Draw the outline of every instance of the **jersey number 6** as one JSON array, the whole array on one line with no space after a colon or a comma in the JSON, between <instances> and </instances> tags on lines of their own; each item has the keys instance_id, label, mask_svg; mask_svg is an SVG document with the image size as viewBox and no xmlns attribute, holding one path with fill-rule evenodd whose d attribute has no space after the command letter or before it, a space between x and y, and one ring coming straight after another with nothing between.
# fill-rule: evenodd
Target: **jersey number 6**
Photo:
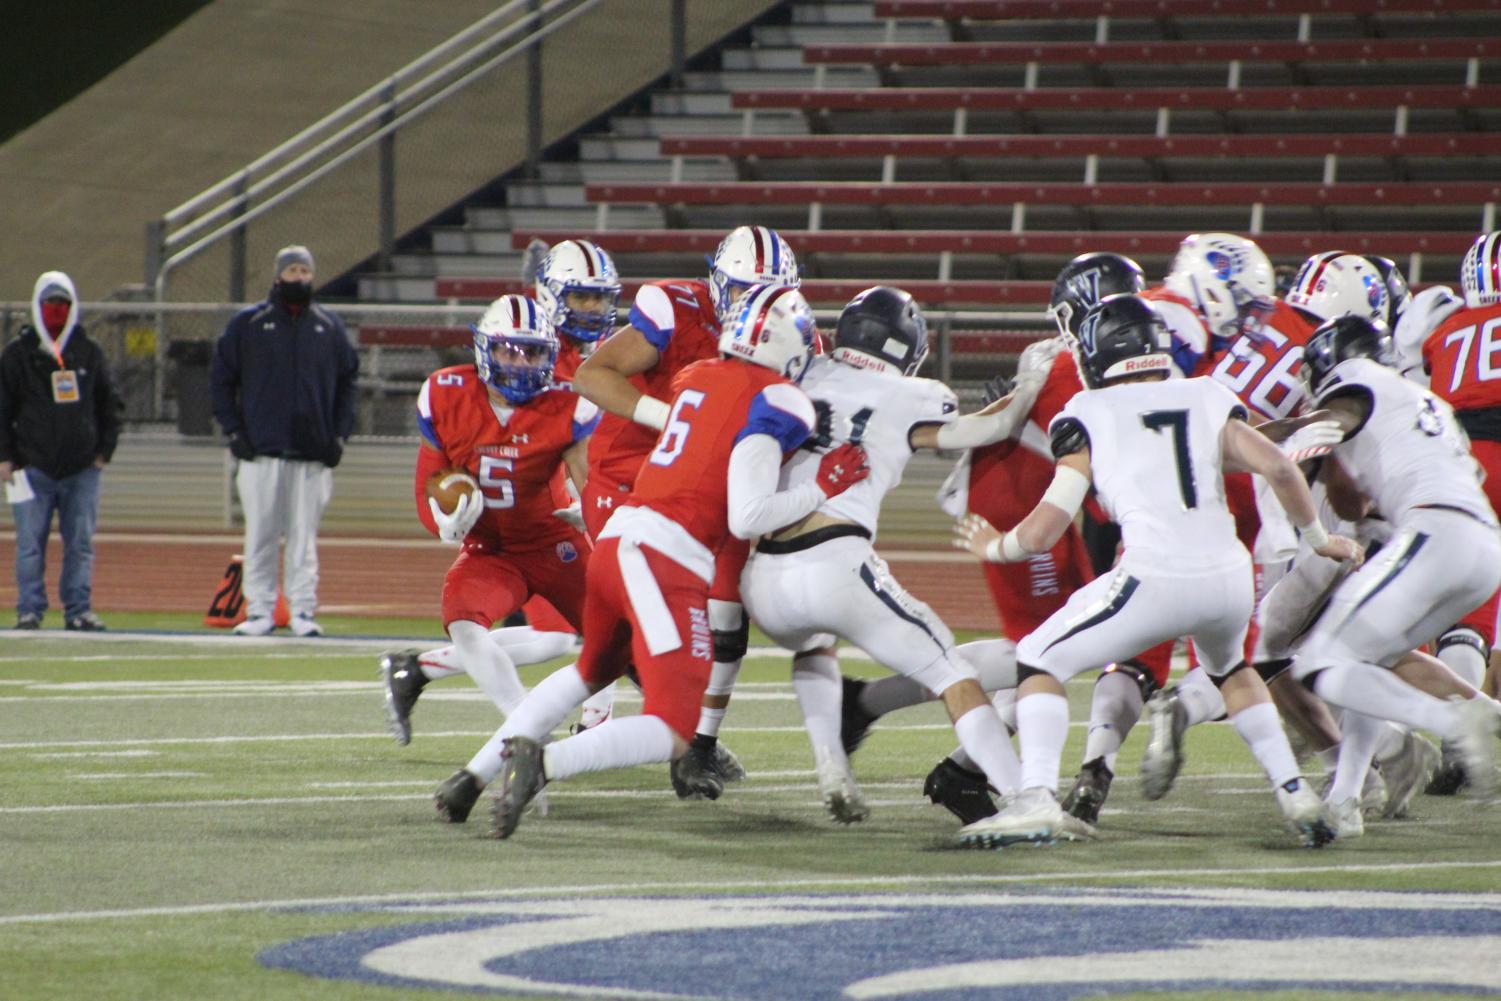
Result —
<instances>
[{"instance_id":1,"label":"jersey number 6","mask_svg":"<svg viewBox=\"0 0 1501 1001\"><path fill-rule=\"evenodd\" d=\"M705 398L705 394L695 390L683 390L675 401L660 439L648 460L653 464L664 467L669 466L681 455L686 445L686 439L692 428L684 414L684 410L696 410L701 406Z\"/></svg>"}]
</instances>

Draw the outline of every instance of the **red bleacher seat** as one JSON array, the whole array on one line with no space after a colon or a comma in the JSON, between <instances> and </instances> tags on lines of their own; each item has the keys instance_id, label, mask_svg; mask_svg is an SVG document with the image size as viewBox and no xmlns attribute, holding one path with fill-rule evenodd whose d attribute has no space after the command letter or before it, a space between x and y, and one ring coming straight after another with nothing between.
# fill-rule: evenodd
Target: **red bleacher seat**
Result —
<instances>
[{"instance_id":1,"label":"red bleacher seat","mask_svg":"<svg viewBox=\"0 0 1501 1001\"><path fill-rule=\"evenodd\" d=\"M897 17L988 20L1083 18L1102 16L1129 18L1151 18L1216 16L1299 15L1409 13L1501 10L1501 0L875 0L874 15L881 18Z\"/></svg>"},{"instance_id":2,"label":"red bleacher seat","mask_svg":"<svg viewBox=\"0 0 1501 1001\"><path fill-rule=\"evenodd\" d=\"M731 96L732 107L743 109L774 108L800 108L810 110L1015 110L1078 109L1099 111L1168 108L1176 110L1300 110L1412 108L1464 108L1487 109L1501 107L1501 86L1417 85L1412 86L1218 87L1149 88L1113 87L1053 87L1031 88L991 87L907 87L836 89L784 89L735 91Z\"/></svg>"},{"instance_id":3,"label":"red bleacher seat","mask_svg":"<svg viewBox=\"0 0 1501 1001\"><path fill-rule=\"evenodd\" d=\"M921 302L988 306L1017 305L1040 307L1046 305L1051 283L1043 281L970 281L892 280L887 283L903 287ZM435 293L438 298L490 300L502 295L529 291L519 281L481 278L438 278L435 282ZM801 286L805 296L816 306L841 306L863 290L882 282L878 279L805 279ZM623 282L622 301L629 302L643 281L638 279ZM613 244L605 243L611 250L616 249Z\"/></svg>"},{"instance_id":4,"label":"red bleacher seat","mask_svg":"<svg viewBox=\"0 0 1501 1001\"><path fill-rule=\"evenodd\" d=\"M803 57L806 63L871 64L885 66L958 65L996 63L1070 63L1095 65L1107 63L1153 63L1165 65L1212 62L1286 62L1446 59L1488 58L1501 54L1501 38L1414 38L1394 39L1340 39L1312 42L1285 40L1243 40L1076 43L955 42L940 44L833 44L804 46Z\"/></svg>"}]
</instances>

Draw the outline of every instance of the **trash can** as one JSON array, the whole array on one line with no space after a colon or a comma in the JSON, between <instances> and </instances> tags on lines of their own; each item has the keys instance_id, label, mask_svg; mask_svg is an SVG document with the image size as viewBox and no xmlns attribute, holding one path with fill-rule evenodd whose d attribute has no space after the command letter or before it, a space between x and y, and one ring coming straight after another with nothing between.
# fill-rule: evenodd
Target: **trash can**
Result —
<instances>
[{"instance_id":1,"label":"trash can","mask_svg":"<svg viewBox=\"0 0 1501 1001\"><path fill-rule=\"evenodd\" d=\"M177 406L177 431L186 436L212 436L214 432L210 383L210 369L214 344L207 340L176 340L168 345L167 355L173 366L172 384Z\"/></svg>"}]
</instances>

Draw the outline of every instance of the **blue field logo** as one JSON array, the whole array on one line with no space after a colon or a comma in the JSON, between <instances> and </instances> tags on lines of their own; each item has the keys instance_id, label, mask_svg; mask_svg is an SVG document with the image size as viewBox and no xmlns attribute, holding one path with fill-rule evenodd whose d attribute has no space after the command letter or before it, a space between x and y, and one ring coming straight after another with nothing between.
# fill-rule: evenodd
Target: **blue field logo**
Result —
<instances>
[{"instance_id":1,"label":"blue field logo","mask_svg":"<svg viewBox=\"0 0 1501 1001\"><path fill-rule=\"evenodd\" d=\"M922 998L1057 1001L1091 995L1173 990L1307 990L1501 993L1501 895L1183 889L769 896L705 898L502 899L381 905L358 909L410 915L414 922L299 940L266 950L261 964L316 977L469 992L601 998L848 999Z\"/></svg>"}]
</instances>

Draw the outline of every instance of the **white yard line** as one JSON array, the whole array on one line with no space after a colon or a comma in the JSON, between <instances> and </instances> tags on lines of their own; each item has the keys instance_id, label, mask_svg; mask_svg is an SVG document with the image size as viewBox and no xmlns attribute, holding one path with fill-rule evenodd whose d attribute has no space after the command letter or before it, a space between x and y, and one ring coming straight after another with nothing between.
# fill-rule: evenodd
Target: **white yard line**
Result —
<instances>
[{"instance_id":1,"label":"white yard line","mask_svg":"<svg viewBox=\"0 0 1501 1001\"><path fill-rule=\"evenodd\" d=\"M606 894L677 893L703 891L718 894L736 889L764 894L767 890L856 889L922 885L999 886L1032 883L1040 884L1092 880L1175 881L1191 877L1235 877L1291 875L1315 873L1375 873L1462 870L1491 870L1501 868L1501 860L1447 862L1249 867L1133 869L1108 870L1090 869L1009 875L842 877L779 880L754 877L743 880L721 879L697 884L678 881L600 884L511 886L490 889L330 897L224 902L138 908L42 913L0 916L0 925L169 917L308 908L331 908L430 901L513 899L536 897L580 897ZM1480 905L1495 895L1431 894L1437 898Z\"/></svg>"}]
</instances>

